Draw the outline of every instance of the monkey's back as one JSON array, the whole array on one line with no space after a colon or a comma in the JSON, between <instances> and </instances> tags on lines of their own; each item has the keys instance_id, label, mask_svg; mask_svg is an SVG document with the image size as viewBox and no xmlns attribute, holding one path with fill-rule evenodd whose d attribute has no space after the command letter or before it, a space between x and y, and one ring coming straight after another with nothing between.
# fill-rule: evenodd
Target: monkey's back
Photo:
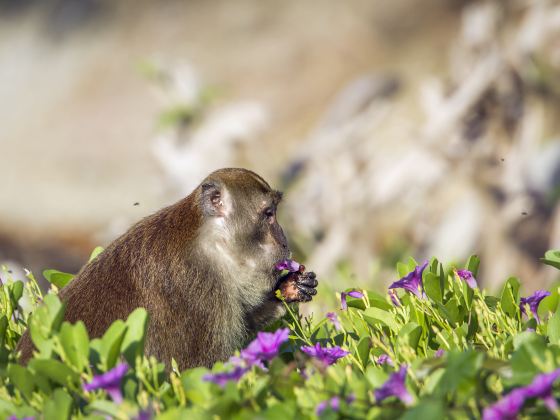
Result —
<instances>
[{"instance_id":1,"label":"monkey's back","mask_svg":"<svg viewBox=\"0 0 560 420\"><path fill-rule=\"evenodd\" d=\"M181 268L185 240L192 240L192 234L189 230L189 221L179 215L190 203L189 197L171 206L165 208L135 224L124 234L113 242L99 255L92 261L85 265L70 283L60 291L59 296L66 305L64 320L74 323L79 320L83 321L91 338L100 337L116 319L125 319L136 307L152 307L158 300L160 289L165 287L164 281L176 282ZM32 355L33 346L27 330L18 344L18 348L22 353L20 360L25 363Z\"/></svg>"}]
</instances>

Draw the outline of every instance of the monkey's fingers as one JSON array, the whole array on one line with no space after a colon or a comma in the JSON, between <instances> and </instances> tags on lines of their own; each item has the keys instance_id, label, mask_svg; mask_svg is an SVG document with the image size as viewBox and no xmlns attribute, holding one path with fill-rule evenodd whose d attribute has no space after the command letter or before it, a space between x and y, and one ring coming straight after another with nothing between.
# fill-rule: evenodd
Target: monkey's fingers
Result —
<instances>
[{"instance_id":1,"label":"monkey's fingers","mask_svg":"<svg viewBox=\"0 0 560 420\"><path fill-rule=\"evenodd\" d=\"M304 292L300 292L300 295L299 302L308 302L312 300L312 296L311 295Z\"/></svg>"},{"instance_id":2,"label":"monkey's fingers","mask_svg":"<svg viewBox=\"0 0 560 420\"><path fill-rule=\"evenodd\" d=\"M307 294L313 296L317 294L317 290L315 288L304 286L306 285L298 284L297 287L300 292L300 294Z\"/></svg>"},{"instance_id":3,"label":"monkey's fingers","mask_svg":"<svg viewBox=\"0 0 560 420\"><path fill-rule=\"evenodd\" d=\"M302 285L310 287L317 287L318 283L317 279L315 277L307 276L307 274L315 274L313 273L306 273L306 275L304 276L300 276L298 280L297 281L298 285Z\"/></svg>"}]
</instances>

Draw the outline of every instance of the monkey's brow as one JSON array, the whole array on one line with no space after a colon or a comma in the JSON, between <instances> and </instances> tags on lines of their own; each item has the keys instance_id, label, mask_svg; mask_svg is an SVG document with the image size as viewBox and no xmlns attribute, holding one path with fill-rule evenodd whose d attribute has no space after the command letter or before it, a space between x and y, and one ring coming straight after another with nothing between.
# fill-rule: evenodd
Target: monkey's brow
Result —
<instances>
[{"instance_id":1,"label":"monkey's brow","mask_svg":"<svg viewBox=\"0 0 560 420\"><path fill-rule=\"evenodd\" d=\"M279 191L273 190L271 194L272 198L272 201L274 205L278 205L281 201L283 197L283 193Z\"/></svg>"}]
</instances>

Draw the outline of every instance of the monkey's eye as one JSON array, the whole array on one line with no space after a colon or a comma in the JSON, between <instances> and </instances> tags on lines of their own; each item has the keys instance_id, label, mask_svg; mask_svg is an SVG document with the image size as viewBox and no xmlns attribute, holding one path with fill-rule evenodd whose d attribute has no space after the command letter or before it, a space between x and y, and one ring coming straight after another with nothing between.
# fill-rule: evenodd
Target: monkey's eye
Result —
<instances>
[{"instance_id":1,"label":"monkey's eye","mask_svg":"<svg viewBox=\"0 0 560 420\"><path fill-rule=\"evenodd\" d=\"M272 208L268 208L264 210L264 215L268 222L272 222L274 221L275 213L274 209Z\"/></svg>"}]
</instances>

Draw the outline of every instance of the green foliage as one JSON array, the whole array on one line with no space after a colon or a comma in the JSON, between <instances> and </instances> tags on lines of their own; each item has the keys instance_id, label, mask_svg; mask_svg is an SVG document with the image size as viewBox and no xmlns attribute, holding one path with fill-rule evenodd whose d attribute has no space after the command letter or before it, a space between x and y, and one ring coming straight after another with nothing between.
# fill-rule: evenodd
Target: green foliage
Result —
<instances>
[{"instance_id":1,"label":"green foliage","mask_svg":"<svg viewBox=\"0 0 560 420\"><path fill-rule=\"evenodd\" d=\"M179 372L174 362L168 371L155 358L144 356L144 341L149 319L146 311L138 307L127 319L114 322L101 338L90 339L83 323L63 323L64 307L55 293L74 276L47 269L44 276L54 285L52 292L43 297L31 273L25 282L12 280L6 272L0 295L0 418L38 416L45 419L90 418L136 418L142 412L161 419L252 418L317 418L317 406L338 397L336 406L327 405L320 418L476 418L507 391L531 383L538 374L552 371L560 366L560 313L558 309L558 289L542 301L539 311L540 322L530 313L526 317L520 313L520 281L509 277L498 296L490 296L483 290L469 288L453 270L446 271L440 262L433 258L423 275L425 297L419 298L401 290L397 292L400 305L395 306L386 294L365 290L363 298L347 298L348 310L336 312L340 326L326 318L317 320L301 317L296 306L288 306L288 315L283 321L291 330L290 343L282 347L282 353L268 364L268 372L253 366L238 382L232 381L221 387L204 379L209 369L197 368ZM119 384L124 401L115 401L105 390L85 391L83 386L95 376L112 369L124 360L130 368ZM405 387L412 397L408 406L394 396L378 402L374 393L403 365L409 366ZM326 366L302 352L299 347L316 343L329 347L339 346L350 353L330 366ZM17 364L16 344L26 327L37 349L27 367ZM550 415L540 399L532 399L523 406L524 414ZM402 278L418 264L411 258L407 263L397 263L397 275ZM545 262L560 269L560 252L546 253ZM473 255L464 266L477 277L480 261ZM231 367L217 362L211 372L231 371ZM33 309L30 314L22 308L22 301L30 302ZM381 363L381 355L389 356L392 363ZM89 260L94 260L103 249L96 249Z\"/></svg>"}]
</instances>

